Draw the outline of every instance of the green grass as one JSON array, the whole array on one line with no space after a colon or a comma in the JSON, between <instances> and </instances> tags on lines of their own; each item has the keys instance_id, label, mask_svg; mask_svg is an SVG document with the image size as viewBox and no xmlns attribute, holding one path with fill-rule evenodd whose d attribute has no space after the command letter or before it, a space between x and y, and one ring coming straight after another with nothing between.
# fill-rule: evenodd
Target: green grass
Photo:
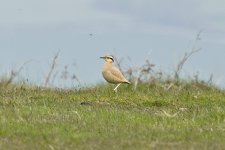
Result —
<instances>
[{"instance_id":1,"label":"green grass","mask_svg":"<svg viewBox=\"0 0 225 150\"><path fill-rule=\"evenodd\" d=\"M44 89L36 87L13 85L0 88L0 149L91 149L95 150L102 149L113 149L117 150L122 149L219 149L225 149L225 92L212 87L208 87L200 84L185 84L173 87L166 92L161 86L144 84L138 86L137 90L133 91L131 86L125 85L120 86L118 90L118 94L113 93L113 87L108 85L97 85L92 88L87 88L80 90L62 90Z\"/></svg>"}]
</instances>

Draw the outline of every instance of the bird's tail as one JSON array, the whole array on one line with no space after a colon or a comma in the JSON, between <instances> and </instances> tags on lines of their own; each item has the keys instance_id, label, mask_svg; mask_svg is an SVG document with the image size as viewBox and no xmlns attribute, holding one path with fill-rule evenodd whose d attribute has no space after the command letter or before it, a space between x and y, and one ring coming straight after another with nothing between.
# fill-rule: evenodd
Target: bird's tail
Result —
<instances>
[{"instance_id":1,"label":"bird's tail","mask_svg":"<svg viewBox=\"0 0 225 150\"><path fill-rule=\"evenodd\" d=\"M129 82L128 80L123 83L131 84L131 82Z\"/></svg>"}]
</instances>

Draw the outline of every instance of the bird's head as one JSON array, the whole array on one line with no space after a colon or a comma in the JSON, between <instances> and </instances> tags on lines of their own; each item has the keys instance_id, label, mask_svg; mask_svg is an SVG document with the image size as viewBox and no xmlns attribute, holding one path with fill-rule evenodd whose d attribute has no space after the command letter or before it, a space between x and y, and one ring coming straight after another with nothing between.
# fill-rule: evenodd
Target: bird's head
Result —
<instances>
[{"instance_id":1,"label":"bird's head","mask_svg":"<svg viewBox=\"0 0 225 150\"><path fill-rule=\"evenodd\" d=\"M103 59L106 61L107 62L113 63L114 61L114 57L111 55L106 55L102 57L99 57Z\"/></svg>"}]
</instances>

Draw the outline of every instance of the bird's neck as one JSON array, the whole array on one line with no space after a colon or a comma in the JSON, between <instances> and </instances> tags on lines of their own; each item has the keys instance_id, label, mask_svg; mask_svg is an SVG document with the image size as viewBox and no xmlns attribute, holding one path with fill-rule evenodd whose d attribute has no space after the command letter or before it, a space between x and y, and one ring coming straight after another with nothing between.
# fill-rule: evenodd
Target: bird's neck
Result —
<instances>
[{"instance_id":1,"label":"bird's neck","mask_svg":"<svg viewBox=\"0 0 225 150\"><path fill-rule=\"evenodd\" d=\"M104 67L108 67L107 68L112 66L114 64L111 62L105 62Z\"/></svg>"},{"instance_id":2,"label":"bird's neck","mask_svg":"<svg viewBox=\"0 0 225 150\"><path fill-rule=\"evenodd\" d=\"M113 63L112 62L108 62L108 61L104 64L112 65Z\"/></svg>"}]
</instances>

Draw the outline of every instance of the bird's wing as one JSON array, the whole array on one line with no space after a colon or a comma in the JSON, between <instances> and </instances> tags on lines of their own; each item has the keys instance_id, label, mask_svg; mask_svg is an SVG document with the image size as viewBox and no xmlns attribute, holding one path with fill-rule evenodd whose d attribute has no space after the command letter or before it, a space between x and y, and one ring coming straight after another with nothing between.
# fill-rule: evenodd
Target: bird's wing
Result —
<instances>
[{"instance_id":1,"label":"bird's wing","mask_svg":"<svg viewBox=\"0 0 225 150\"><path fill-rule=\"evenodd\" d=\"M110 71L111 74L116 78L122 82L127 82L127 81L119 69L113 66Z\"/></svg>"}]
</instances>

